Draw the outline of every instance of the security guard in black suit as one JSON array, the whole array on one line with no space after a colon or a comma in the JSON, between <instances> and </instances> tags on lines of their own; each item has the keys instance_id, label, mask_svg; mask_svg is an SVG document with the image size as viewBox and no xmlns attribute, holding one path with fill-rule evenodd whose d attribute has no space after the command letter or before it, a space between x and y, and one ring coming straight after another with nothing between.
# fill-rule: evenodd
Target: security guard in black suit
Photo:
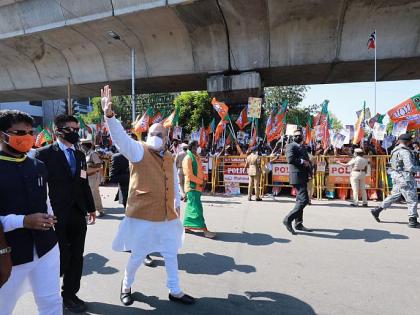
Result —
<instances>
[{"instance_id":1,"label":"security guard in black suit","mask_svg":"<svg viewBox=\"0 0 420 315\"><path fill-rule=\"evenodd\" d=\"M295 188L297 193L295 206L285 218L283 222L289 232L296 236L296 233L292 226L292 222L295 221L295 229L300 231L311 232L311 230L303 226L303 210L309 201L307 186L311 171L311 165L307 151L303 145L303 135L301 129L297 129L294 133L293 138L293 142L287 145L286 150L286 154L289 170L289 182Z\"/></svg>"},{"instance_id":2,"label":"security guard in black suit","mask_svg":"<svg viewBox=\"0 0 420 315\"><path fill-rule=\"evenodd\" d=\"M85 239L87 230L86 221L87 214L90 222L95 222L95 205L87 177L87 166L85 154L75 146L79 140L79 122L74 116L60 115L55 118L57 142L42 148L38 151L36 157L45 163L48 173L48 186L51 203L58 220L56 227L60 250L61 274L63 278L62 294L64 306L70 311L76 313L85 312L86 304L76 296L80 288L80 282L82 274Z\"/></svg>"},{"instance_id":3,"label":"security guard in black suit","mask_svg":"<svg viewBox=\"0 0 420 315\"><path fill-rule=\"evenodd\" d=\"M123 204L124 208L126 207L128 192L130 175L129 174L129 163L127 159L120 153L116 153L112 155L110 169L110 182L118 184L118 200L116 197L115 201L119 201L120 204Z\"/></svg>"}]
</instances>

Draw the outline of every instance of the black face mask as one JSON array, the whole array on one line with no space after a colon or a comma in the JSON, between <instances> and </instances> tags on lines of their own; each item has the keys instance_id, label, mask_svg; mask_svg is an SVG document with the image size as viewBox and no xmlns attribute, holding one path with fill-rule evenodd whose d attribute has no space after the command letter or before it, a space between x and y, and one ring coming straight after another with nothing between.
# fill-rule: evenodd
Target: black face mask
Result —
<instances>
[{"instance_id":1,"label":"black face mask","mask_svg":"<svg viewBox=\"0 0 420 315\"><path fill-rule=\"evenodd\" d=\"M303 136L301 135L295 135L293 138L294 142L299 143L301 143L303 140Z\"/></svg>"},{"instance_id":2,"label":"black face mask","mask_svg":"<svg viewBox=\"0 0 420 315\"><path fill-rule=\"evenodd\" d=\"M63 138L70 143L73 144L77 143L79 140L79 134L77 132L71 131L73 132L66 133L62 133Z\"/></svg>"}]
</instances>

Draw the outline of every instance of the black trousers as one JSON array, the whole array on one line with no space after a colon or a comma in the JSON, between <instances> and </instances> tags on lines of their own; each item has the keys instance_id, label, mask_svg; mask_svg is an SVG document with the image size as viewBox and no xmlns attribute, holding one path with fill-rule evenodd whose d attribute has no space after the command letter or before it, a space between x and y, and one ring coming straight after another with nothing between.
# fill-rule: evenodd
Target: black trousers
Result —
<instances>
[{"instance_id":1,"label":"black trousers","mask_svg":"<svg viewBox=\"0 0 420 315\"><path fill-rule=\"evenodd\" d=\"M78 208L73 208L68 215L67 219L61 223L59 218L56 226L56 230L60 251L60 274L63 278L62 295L64 297L70 297L76 294L79 290L83 267L83 256L87 229L86 218Z\"/></svg>"},{"instance_id":2,"label":"black trousers","mask_svg":"<svg viewBox=\"0 0 420 315\"><path fill-rule=\"evenodd\" d=\"M294 207L289 213L286 217L285 220L290 223L295 220L295 224L298 225L303 223L303 210L305 207L309 202L309 198L307 188L307 184L301 184L297 185L293 185L297 192L296 198L296 202Z\"/></svg>"}]
</instances>

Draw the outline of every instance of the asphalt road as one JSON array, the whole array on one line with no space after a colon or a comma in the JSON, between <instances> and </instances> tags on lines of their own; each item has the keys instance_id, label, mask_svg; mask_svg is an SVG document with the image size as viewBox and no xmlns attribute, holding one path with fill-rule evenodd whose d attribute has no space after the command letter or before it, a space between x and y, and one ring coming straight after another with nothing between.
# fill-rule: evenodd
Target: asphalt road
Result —
<instances>
[{"instance_id":1,"label":"asphalt road","mask_svg":"<svg viewBox=\"0 0 420 315\"><path fill-rule=\"evenodd\" d=\"M406 226L407 216L405 205L401 204L382 214L383 223L375 222L366 208L352 208L344 201L316 201L305 209L305 225L315 229L315 233L306 233L295 236L290 235L281 223L284 216L294 206L294 200L287 197L266 197L263 202L248 202L246 197L205 196L203 200L206 220L209 229L219 233L216 241L187 233L184 245L179 255L179 264L181 284L184 291L199 299L194 306L179 305L168 301L165 272L162 259L156 256L156 268L142 267L138 271L133 289L136 301L130 308L120 305L119 296L120 284L128 254L111 251L111 244L123 214L122 208L114 201L116 187L101 188L108 214L88 228L88 233L85 254L85 265L79 297L88 302L89 314L188 314L192 315L209 314L224 315L272 314L377 315L419 315L420 311L418 307L420 282L419 270L420 260L420 229L410 229ZM32 296L28 293L19 302L14 314L37 314Z\"/></svg>"}]
</instances>

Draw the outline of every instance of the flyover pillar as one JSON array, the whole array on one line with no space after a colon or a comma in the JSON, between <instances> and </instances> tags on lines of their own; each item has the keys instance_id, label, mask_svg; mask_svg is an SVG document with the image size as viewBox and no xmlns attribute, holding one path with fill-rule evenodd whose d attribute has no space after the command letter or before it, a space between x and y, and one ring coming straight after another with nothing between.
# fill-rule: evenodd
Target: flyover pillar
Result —
<instances>
[{"instance_id":1,"label":"flyover pillar","mask_svg":"<svg viewBox=\"0 0 420 315\"><path fill-rule=\"evenodd\" d=\"M248 100L248 97L262 97L263 93L263 88L260 75L258 72L246 72L235 75L218 75L212 76L207 79L207 90L210 96L231 105L247 104Z\"/></svg>"}]
</instances>

